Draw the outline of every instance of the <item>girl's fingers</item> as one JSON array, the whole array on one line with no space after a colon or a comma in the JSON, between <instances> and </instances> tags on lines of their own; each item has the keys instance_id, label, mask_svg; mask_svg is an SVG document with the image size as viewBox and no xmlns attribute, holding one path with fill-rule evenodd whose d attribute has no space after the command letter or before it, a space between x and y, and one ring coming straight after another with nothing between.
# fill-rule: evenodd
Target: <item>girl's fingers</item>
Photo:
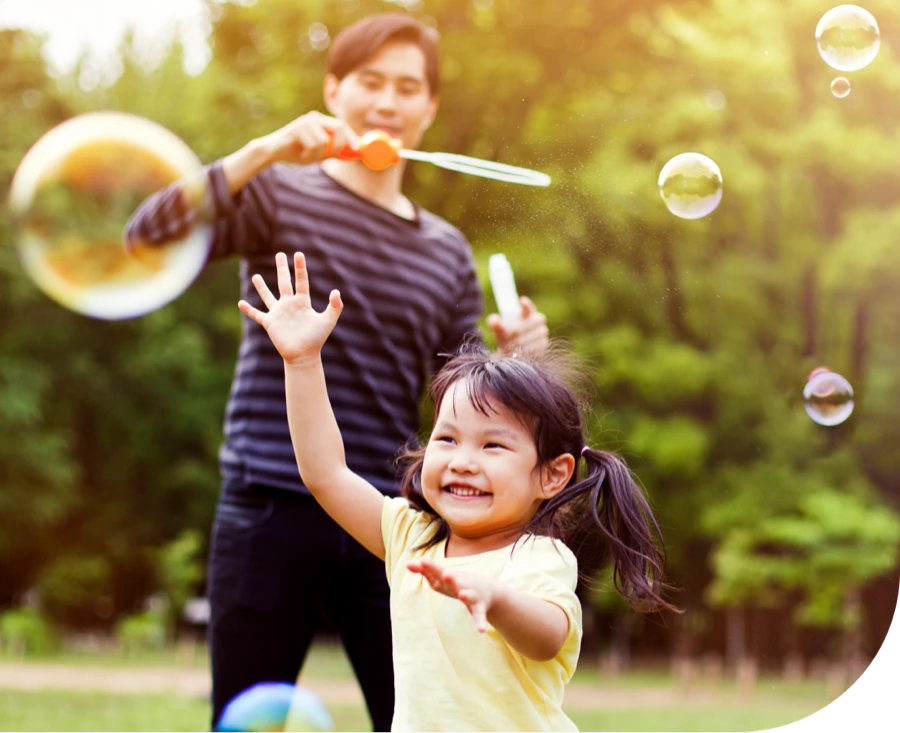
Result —
<instances>
[{"instance_id":1,"label":"girl's fingers","mask_svg":"<svg viewBox=\"0 0 900 733\"><path fill-rule=\"evenodd\" d=\"M443 573L441 579L447 593L455 596L459 596L460 592L459 586L452 574L448 573Z\"/></svg>"},{"instance_id":2,"label":"girl's fingers","mask_svg":"<svg viewBox=\"0 0 900 733\"><path fill-rule=\"evenodd\" d=\"M470 608L472 614L478 631L484 633L487 628L486 611L485 604L479 600L472 606Z\"/></svg>"},{"instance_id":3,"label":"girl's fingers","mask_svg":"<svg viewBox=\"0 0 900 733\"><path fill-rule=\"evenodd\" d=\"M333 290L329 297L329 302L324 314L331 329L335 327L343 309L343 305L339 290Z\"/></svg>"},{"instance_id":4,"label":"girl's fingers","mask_svg":"<svg viewBox=\"0 0 900 733\"><path fill-rule=\"evenodd\" d=\"M244 300L239 300L238 306L241 311L252 320L261 325L263 325L264 314Z\"/></svg>"},{"instance_id":5,"label":"girl's fingers","mask_svg":"<svg viewBox=\"0 0 900 733\"><path fill-rule=\"evenodd\" d=\"M463 590L458 594L458 599L465 603L475 622L478 632L485 632L487 627L486 612L486 605L479 598L476 592Z\"/></svg>"},{"instance_id":6,"label":"girl's fingers","mask_svg":"<svg viewBox=\"0 0 900 733\"><path fill-rule=\"evenodd\" d=\"M309 296L309 282L305 259L305 255L300 252L295 252L294 257L295 282L296 294L300 295Z\"/></svg>"},{"instance_id":7,"label":"girl's fingers","mask_svg":"<svg viewBox=\"0 0 900 733\"><path fill-rule=\"evenodd\" d=\"M276 261L277 281L280 297L289 297L294 294L289 271L287 264L287 258L285 254L280 252L276 254Z\"/></svg>"},{"instance_id":8,"label":"girl's fingers","mask_svg":"<svg viewBox=\"0 0 900 733\"><path fill-rule=\"evenodd\" d=\"M251 279L257 291L266 307L270 310L276 305L278 301L271 292L260 274L255 274Z\"/></svg>"}]
</instances>

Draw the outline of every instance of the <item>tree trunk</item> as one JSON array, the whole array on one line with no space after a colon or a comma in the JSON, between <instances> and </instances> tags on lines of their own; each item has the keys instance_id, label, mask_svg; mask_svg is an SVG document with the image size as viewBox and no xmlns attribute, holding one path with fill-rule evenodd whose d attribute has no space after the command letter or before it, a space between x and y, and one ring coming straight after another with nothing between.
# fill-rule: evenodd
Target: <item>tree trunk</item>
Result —
<instances>
[{"instance_id":1,"label":"tree trunk","mask_svg":"<svg viewBox=\"0 0 900 733\"><path fill-rule=\"evenodd\" d=\"M814 358L817 354L817 321L816 298L816 277L814 267L809 267L803 277L800 296L805 338L803 349L803 356L807 358Z\"/></svg>"},{"instance_id":2,"label":"tree trunk","mask_svg":"<svg viewBox=\"0 0 900 733\"><path fill-rule=\"evenodd\" d=\"M613 637L610 651L611 659L611 668L614 674L627 670L630 662L630 643L635 621L635 614L629 613L621 617L613 627Z\"/></svg>"},{"instance_id":3,"label":"tree trunk","mask_svg":"<svg viewBox=\"0 0 900 733\"><path fill-rule=\"evenodd\" d=\"M737 678L739 695L743 700L747 700L755 694L758 672L758 667L756 659L751 656L745 655L741 660L738 667Z\"/></svg>"},{"instance_id":4,"label":"tree trunk","mask_svg":"<svg viewBox=\"0 0 900 733\"><path fill-rule=\"evenodd\" d=\"M726 662L729 670L732 674L736 675L746 655L745 636L745 612L743 608L731 607L726 610Z\"/></svg>"},{"instance_id":5,"label":"tree trunk","mask_svg":"<svg viewBox=\"0 0 900 733\"><path fill-rule=\"evenodd\" d=\"M844 602L844 608L846 623L843 634L842 655L842 661L850 683L856 680L864 669L862 643L861 614L861 595L860 588L854 584L845 589Z\"/></svg>"}]
</instances>

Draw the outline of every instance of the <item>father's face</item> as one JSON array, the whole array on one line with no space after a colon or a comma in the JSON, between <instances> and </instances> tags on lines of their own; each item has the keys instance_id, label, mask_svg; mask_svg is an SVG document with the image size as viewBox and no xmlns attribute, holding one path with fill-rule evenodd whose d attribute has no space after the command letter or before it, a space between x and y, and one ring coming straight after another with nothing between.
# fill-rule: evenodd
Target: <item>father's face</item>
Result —
<instances>
[{"instance_id":1,"label":"father's face","mask_svg":"<svg viewBox=\"0 0 900 733\"><path fill-rule=\"evenodd\" d=\"M425 57L419 46L407 41L390 41L359 67L339 81L330 74L325 80L325 97L327 106L332 115L346 121L359 136L373 129L380 129L401 140L404 148L417 148L425 131L433 121L438 101L430 92L425 71Z\"/></svg>"}]
</instances>

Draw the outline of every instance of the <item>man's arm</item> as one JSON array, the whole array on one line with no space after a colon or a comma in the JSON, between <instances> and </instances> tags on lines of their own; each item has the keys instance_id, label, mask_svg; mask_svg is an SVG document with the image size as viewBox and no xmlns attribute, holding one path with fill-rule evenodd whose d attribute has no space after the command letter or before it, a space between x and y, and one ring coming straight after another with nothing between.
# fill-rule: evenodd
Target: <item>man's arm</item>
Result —
<instances>
[{"instance_id":1,"label":"man's arm","mask_svg":"<svg viewBox=\"0 0 900 733\"><path fill-rule=\"evenodd\" d=\"M273 133L254 140L225 158L222 165L229 191L233 196L258 174L275 163L284 162L305 165L323 160L332 151L338 150L346 144L356 147L358 139L352 129L342 120L313 111L299 117Z\"/></svg>"},{"instance_id":2,"label":"man's arm","mask_svg":"<svg viewBox=\"0 0 900 733\"><path fill-rule=\"evenodd\" d=\"M348 144L355 147L358 138L344 121L311 111L271 134L251 141L239 150L220 161L220 171L214 171L215 165L203 169L200 175L175 182L145 200L129 219L124 232L126 248L159 245L182 239L199 220L209 223L224 211L226 215L234 210L230 198L241 192L255 177L279 161L304 164L322 160L331 149ZM219 249L229 252L248 246L248 238L266 236L265 216L266 206L257 211L252 204L242 215L255 223L240 235L240 242L219 242ZM267 199L266 186L259 186L256 198L262 201Z\"/></svg>"}]
</instances>

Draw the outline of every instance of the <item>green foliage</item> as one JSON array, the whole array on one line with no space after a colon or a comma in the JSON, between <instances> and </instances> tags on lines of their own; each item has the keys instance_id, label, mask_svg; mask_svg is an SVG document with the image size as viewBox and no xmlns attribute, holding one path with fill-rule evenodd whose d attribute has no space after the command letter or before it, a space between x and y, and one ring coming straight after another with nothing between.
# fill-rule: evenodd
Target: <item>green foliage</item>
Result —
<instances>
[{"instance_id":1,"label":"green foliage","mask_svg":"<svg viewBox=\"0 0 900 733\"><path fill-rule=\"evenodd\" d=\"M0 645L7 653L21 656L46 654L54 650L58 643L57 635L53 627L36 609L25 607L8 610L0 615Z\"/></svg>"},{"instance_id":2,"label":"green foliage","mask_svg":"<svg viewBox=\"0 0 900 733\"><path fill-rule=\"evenodd\" d=\"M149 610L139 614L124 617L117 622L115 629L115 635L126 655L140 654L142 652L161 650L166 640L166 621L164 616L159 610Z\"/></svg>"},{"instance_id":3,"label":"green foliage","mask_svg":"<svg viewBox=\"0 0 900 733\"><path fill-rule=\"evenodd\" d=\"M56 558L42 574L37 585L43 607L51 618L63 623L80 620L85 609L92 609L97 601L102 598L108 598L111 594L111 568L107 558L100 556L87 556L67 553Z\"/></svg>"},{"instance_id":4,"label":"green foliage","mask_svg":"<svg viewBox=\"0 0 900 733\"><path fill-rule=\"evenodd\" d=\"M730 522L721 513L717 520L731 525L713 557L716 577L708 592L708 598L714 605L752 605L775 606L783 602L786 592L802 590L804 601L796 608L795 617L798 622L811 625L856 628L860 622L858 615L847 615L844 599L848 591L859 587L870 578L879 576L897 566L900 523L895 512L847 492L836 491L826 484L817 486L808 481L809 494L801 497L793 511L782 510L768 517L748 517Z\"/></svg>"},{"instance_id":5,"label":"green foliage","mask_svg":"<svg viewBox=\"0 0 900 733\"><path fill-rule=\"evenodd\" d=\"M172 636L186 601L197 593L197 586L203 575L204 558L202 554L203 540L201 533L194 529L186 529L177 537L159 550L156 554L156 564L160 588L167 599L169 610L169 632Z\"/></svg>"}]
</instances>

